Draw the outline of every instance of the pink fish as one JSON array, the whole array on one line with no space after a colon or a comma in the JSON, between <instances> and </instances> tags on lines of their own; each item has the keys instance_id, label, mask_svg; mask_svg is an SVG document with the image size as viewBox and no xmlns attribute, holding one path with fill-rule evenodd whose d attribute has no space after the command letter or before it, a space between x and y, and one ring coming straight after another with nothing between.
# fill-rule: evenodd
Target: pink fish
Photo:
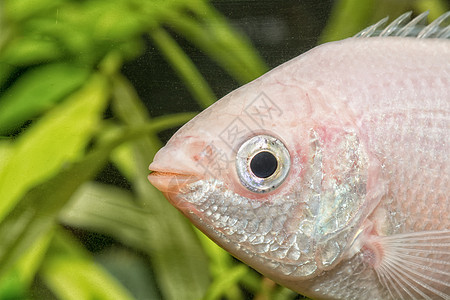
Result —
<instances>
[{"instance_id":1,"label":"pink fish","mask_svg":"<svg viewBox=\"0 0 450 300\"><path fill-rule=\"evenodd\" d=\"M158 153L150 166L149 181L164 193L167 199L208 236L233 255L271 279L302 294L317 299L450 299L450 159L450 28L441 28L441 24L450 18L450 11L436 21L418 30L417 24L427 15L422 15L405 25L407 13L383 29L380 23L368 28L357 37L321 45L280 66L261 77L229 94L201 113L178 131Z\"/></svg>"}]
</instances>

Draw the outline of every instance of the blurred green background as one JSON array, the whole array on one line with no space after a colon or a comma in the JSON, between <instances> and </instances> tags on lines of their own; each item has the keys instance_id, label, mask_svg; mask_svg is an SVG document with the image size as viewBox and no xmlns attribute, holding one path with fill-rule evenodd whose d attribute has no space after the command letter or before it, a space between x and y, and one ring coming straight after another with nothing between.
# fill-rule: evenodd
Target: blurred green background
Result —
<instances>
[{"instance_id":1,"label":"blurred green background","mask_svg":"<svg viewBox=\"0 0 450 300\"><path fill-rule=\"evenodd\" d=\"M147 180L148 166L156 152L179 127L200 111L230 91L320 43L348 37L388 15L393 18L411 9L416 14L430 9L430 21L450 8L448 1L436 0L246 1L160 0L1 0L0 5L0 299L302 299L299 295L270 281L230 256L192 227Z\"/></svg>"}]
</instances>

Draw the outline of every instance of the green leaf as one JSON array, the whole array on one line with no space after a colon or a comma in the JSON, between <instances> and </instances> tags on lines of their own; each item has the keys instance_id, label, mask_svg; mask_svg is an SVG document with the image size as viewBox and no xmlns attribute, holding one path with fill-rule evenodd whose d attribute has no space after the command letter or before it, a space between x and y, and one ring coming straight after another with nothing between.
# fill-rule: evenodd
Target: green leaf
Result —
<instances>
[{"instance_id":1,"label":"green leaf","mask_svg":"<svg viewBox=\"0 0 450 300\"><path fill-rule=\"evenodd\" d=\"M47 256L43 264L40 274L47 285L58 298L64 300L89 300L93 299L104 300L130 300L134 297L121 284L92 259L79 243L74 240L69 235L59 231Z\"/></svg>"},{"instance_id":2,"label":"green leaf","mask_svg":"<svg viewBox=\"0 0 450 300\"><path fill-rule=\"evenodd\" d=\"M46 181L28 191L18 204L14 208L4 219L0 224L0 263L0 277L8 271L15 265L16 261L22 257L31 248L35 248L37 242L40 237L47 234L54 227L57 215L80 185L86 181L92 179L106 162L112 150L129 137L121 135L115 135L97 146L79 161L69 164L58 173Z\"/></svg>"},{"instance_id":3,"label":"green leaf","mask_svg":"<svg viewBox=\"0 0 450 300\"><path fill-rule=\"evenodd\" d=\"M27 120L36 116L52 107L70 93L81 86L86 80L89 74L89 70L68 64L52 64L37 68L28 72L17 80L13 86L6 90L0 100L0 104L2 108L0 111L0 134L5 134L9 130L21 125Z\"/></svg>"},{"instance_id":4,"label":"green leaf","mask_svg":"<svg viewBox=\"0 0 450 300\"><path fill-rule=\"evenodd\" d=\"M55 225L56 217L81 184L93 178L106 162L112 150L125 141L139 137L169 124L170 119L164 118L152 124L144 124L136 129L114 130L108 134L83 158L76 162L67 165L57 174L43 183L31 189L21 200L0 224L0 276L11 270L29 249L36 249L39 237L47 234ZM123 201L131 200L128 192L122 191L118 192L117 188L107 192L106 187L102 187L89 192L95 192L81 203L83 209L79 209L80 203L69 206L61 216L64 222L66 214L70 215L69 220L75 220L109 232L120 227L126 227L113 236L123 239L134 247L149 250L151 241L145 238L153 228L149 223L150 213ZM113 194L117 196L112 200L103 198L104 194L108 197ZM78 198L86 196L83 189L79 191ZM117 207L110 208L106 207L110 202ZM130 222L130 218L138 222ZM21 283L15 280L11 283ZM86 200L91 202L86 204ZM192 251L186 252L192 254Z\"/></svg>"},{"instance_id":5,"label":"green leaf","mask_svg":"<svg viewBox=\"0 0 450 300\"><path fill-rule=\"evenodd\" d=\"M322 34L320 43L338 40L352 36L365 28L370 20L374 10L375 4L375 0L338 0L334 5L333 11L327 25Z\"/></svg>"},{"instance_id":6,"label":"green leaf","mask_svg":"<svg viewBox=\"0 0 450 300\"><path fill-rule=\"evenodd\" d=\"M286 300L297 299L297 300L301 299L305 299L306 300L310 298L304 297L305 296L302 297L295 292L287 288L283 287L279 287L278 290L277 290L272 293L272 297L268 299L281 300Z\"/></svg>"},{"instance_id":7,"label":"green leaf","mask_svg":"<svg viewBox=\"0 0 450 300\"><path fill-rule=\"evenodd\" d=\"M5 64L16 66L27 67L34 64L45 63L59 59L64 55L63 48L53 41L38 38L37 35L20 37L14 36L12 40L4 46L4 50L0 48L0 61Z\"/></svg>"},{"instance_id":8,"label":"green leaf","mask_svg":"<svg viewBox=\"0 0 450 300\"><path fill-rule=\"evenodd\" d=\"M20 275L22 280L27 286L31 284L46 252L51 240L53 237L53 231L49 231L47 234L43 234L36 241L33 247L28 252L23 255L16 265L16 269Z\"/></svg>"},{"instance_id":9,"label":"green leaf","mask_svg":"<svg viewBox=\"0 0 450 300\"><path fill-rule=\"evenodd\" d=\"M143 32L144 28L140 21L141 15L139 9L140 1L134 5L130 5L130 1L118 0L98 0L94 1L89 1L70 7L66 6L61 12L60 18L67 20L75 27L78 23L83 29L88 29L95 25L95 31L91 31L90 34L94 35L94 39L105 39L106 41L113 40L119 41L132 39ZM82 31L88 32L87 30Z\"/></svg>"},{"instance_id":10,"label":"green leaf","mask_svg":"<svg viewBox=\"0 0 450 300\"><path fill-rule=\"evenodd\" d=\"M8 18L11 22L6 23L5 28L0 35L0 61L15 65L26 66L30 64L35 64L64 59L71 62L78 61L86 65L93 66L112 50L120 52L127 58L134 58L143 51L142 35L146 28L143 23L144 18L152 18L148 15L143 15L139 9L139 3L132 4L128 1L119 0L73 1L61 2L66 0L52 1L44 0L40 1L32 0L11 0L5 5Z\"/></svg>"},{"instance_id":11,"label":"green leaf","mask_svg":"<svg viewBox=\"0 0 450 300\"><path fill-rule=\"evenodd\" d=\"M114 186L90 182L85 184L75 193L70 202L61 212L59 218L62 223L77 228L83 228L90 231L102 233L112 237L124 244L134 248L144 250L149 246L149 242L141 237L147 235L146 219L150 218L150 214L141 208L135 203L133 195L129 192Z\"/></svg>"},{"instance_id":12,"label":"green leaf","mask_svg":"<svg viewBox=\"0 0 450 300\"><path fill-rule=\"evenodd\" d=\"M113 155L113 160L120 170L125 165L127 165L125 174L130 175L133 183L133 187L137 194L138 203L150 213L151 217L147 218L145 224L148 228L147 234L141 237L150 245L144 251L150 256L155 272L155 276L164 299L200 299L205 294L209 281L209 274L207 264L207 259L201 248L193 230L180 213L174 209L164 197L147 181L148 166L153 156L160 147L160 143L155 133L148 136L122 146L116 150L123 153ZM113 109L116 115L120 116L123 122L131 126L136 126L151 121L132 87L122 77L116 77L113 85L114 89Z\"/></svg>"},{"instance_id":13,"label":"green leaf","mask_svg":"<svg viewBox=\"0 0 450 300\"><path fill-rule=\"evenodd\" d=\"M230 269L223 273L219 276L215 278L215 281L211 284L207 293L204 298L206 300L210 300L221 299L224 294L231 288L235 287L242 278L247 274L249 270L248 270L247 266L243 265L236 265L234 268Z\"/></svg>"},{"instance_id":14,"label":"green leaf","mask_svg":"<svg viewBox=\"0 0 450 300\"><path fill-rule=\"evenodd\" d=\"M209 287L208 291L205 298L214 299L220 299L224 297L231 299L242 299L244 298L241 290L239 286L239 280L243 279L245 275L248 279L252 276L248 270L250 268L242 263L236 262L229 253L216 244L209 238L199 230L195 228L195 231L203 248L208 256L209 260L209 267L213 278L213 282ZM228 281L225 275L236 272L240 275L235 278L237 280ZM247 273L243 270L237 271L237 268L242 268L242 267L247 269ZM223 288L225 284L226 288Z\"/></svg>"},{"instance_id":15,"label":"green leaf","mask_svg":"<svg viewBox=\"0 0 450 300\"><path fill-rule=\"evenodd\" d=\"M5 0L5 13L11 21L21 21L24 19L47 10L57 8L62 3L66 0L38 0L40 1L32 0Z\"/></svg>"},{"instance_id":16,"label":"green leaf","mask_svg":"<svg viewBox=\"0 0 450 300\"><path fill-rule=\"evenodd\" d=\"M14 144L12 153L0 172L0 220L4 218L20 198L25 194L27 190L53 176L66 164L80 158L87 144L96 130L100 120L107 101L107 94L105 80L96 74L81 90L74 94L66 101L49 112L36 124L19 137Z\"/></svg>"},{"instance_id":17,"label":"green leaf","mask_svg":"<svg viewBox=\"0 0 450 300\"><path fill-rule=\"evenodd\" d=\"M180 10L162 10L160 14L164 14L164 19L170 27L186 38L200 49L204 51L232 76L241 83L246 83L262 75L268 69L251 44L244 36L233 30L223 17L209 5L202 1L197 1L194 3L190 3L189 7L191 11L195 13L195 17ZM202 20L199 23L198 19Z\"/></svg>"},{"instance_id":18,"label":"green leaf","mask_svg":"<svg viewBox=\"0 0 450 300\"><path fill-rule=\"evenodd\" d=\"M230 73L238 80L241 78L241 83L246 83L260 76L268 70L268 68L266 64L259 55L252 42L243 34L237 29L230 25L227 19L211 5L206 1L198 1L198 3L190 2L189 8L199 16L204 17L205 24L202 26L209 31L211 36L215 36L217 44L222 46L226 51L220 55L226 57L226 53L229 53L233 60L234 60L241 65L234 70L229 69ZM228 66L222 65L222 66L226 71ZM218 61L220 60L211 53L213 57ZM247 75L241 74L242 72L247 73Z\"/></svg>"},{"instance_id":19,"label":"green leaf","mask_svg":"<svg viewBox=\"0 0 450 300\"><path fill-rule=\"evenodd\" d=\"M17 270L13 270L6 276L2 276L0 283L0 299L26 299L26 292L28 287L22 282L20 274Z\"/></svg>"},{"instance_id":20,"label":"green leaf","mask_svg":"<svg viewBox=\"0 0 450 300\"><path fill-rule=\"evenodd\" d=\"M0 89L8 79L10 75L13 71L14 70L13 66L10 65L2 62L0 62ZM1 52L1 40L0 41L0 54ZM0 25L1 27L1 23ZM1 39L1 36L0 38Z\"/></svg>"},{"instance_id":21,"label":"green leaf","mask_svg":"<svg viewBox=\"0 0 450 300\"><path fill-rule=\"evenodd\" d=\"M111 274L116 278L138 299L161 299L161 297L155 282L153 273L147 257L143 256L141 251L136 251L133 249L113 246L110 248L95 254L95 261L97 262Z\"/></svg>"},{"instance_id":22,"label":"green leaf","mask_svg":"<svg viewBox=\"0 0 450 300\"><path fill-rule=\"evenodd\" d=\"M414 7L415 7L417 11L421 12L429 10L430 14L429 15L429 20L430 22L434 20L443 14L450 9L450 4L448 1L442 0L417 0L419 1L414 1Z\"/></svg>"},{"instance_id":23,"label":"green leaf","mask_svg":"<svg viewBox=\"0 0 450 300\"><path fill-rule=\"evenodd\" d=\"M1 2L0 3L0 49L0 54L2 51L4 46L7 42L9 39L11 34L11 30L6 26L4 8L4 1L3 1ZM1 87L2 80L4 77L0 72L0 85Z\"/></svg>"},{"instance_id":24,"label":"green leaf","mask_svg":"<svg viewBox=\"0 0 450 300\"><path fill-rule=\"evenodd\" d=\"M12 153L13 145L13 143L9 142L10 141L0 139L0 170L2 169L7 162L9 157Z\"/></svg>"},{"instance_id":25,"label":"green leaf","mask_svg":"<svg viewBox=\"0 0 450 300\"><path fill-rule=\"evenodd\" d=\"M400 15L408 11L415 10L417 14L430 9L430 21L448 10L448 5L445 4L445 1L437 0L421 0L417 1L401 0L394 1L388 0L338 0L334 5L331 16L325 29L324 30L320 39L320 43L338 40L350 37L359 32L368 26L374 24L388 15L391 22Z\"/></svg>"},{"instance_id":26,"label":"green leaf","mask_svg":"<svg viewBox=\"0 0 450 300\"><path fill-rule=\"evenodd\" d=\"M139 3L131 4L130 1L118 0L99 0L95 1L72 1L71 5L66 5L60 9L58 18L63 26L54 26L52 23L53 19L53 15L48 15L46 22L41 23L43 32L45 34L53 37L60 42L69 53L76 59L89 63L96 62L112 51L117 51L122 53L124 57L134 57L142 51L141 37L145 28L141 22L144 17L150 18L152 16L142 16L139 7ZM120 18L121 22L117 22Z\"/></svg>"},{"instance_id":27,"label":"green leaf","mask_svg":"<svg viewBox=\"0 0 450 300\"><path fill-rule=\"evenodd\" d=\"M0 280L0 299L24 298L26 292L29 288L41 263L50 241L53 236L53 232L49 232L46 234L42 235L32 248L28 252L24 254L11 270L4 276Z\"/></svg>"}]
</instances>

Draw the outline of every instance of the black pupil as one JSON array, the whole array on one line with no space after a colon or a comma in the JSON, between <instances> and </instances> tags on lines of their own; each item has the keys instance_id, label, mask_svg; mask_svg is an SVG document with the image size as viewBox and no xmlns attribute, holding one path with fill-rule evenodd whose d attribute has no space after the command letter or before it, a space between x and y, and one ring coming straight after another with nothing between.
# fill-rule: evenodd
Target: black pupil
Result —
<instances>
[{"instance_id":1,"label":"black pupil","mask_svg":"<svg viewBox=\"0 0 450 300\"><path fill-rule=\"evenodd\" d=\"M255 155L252 159L250 163L250 168L253 174L258 177L261 178L265 178L269 177L276 171L278 164L276 157L270 152L266 151L262 151Z\"/></svg>"}]
</instances>

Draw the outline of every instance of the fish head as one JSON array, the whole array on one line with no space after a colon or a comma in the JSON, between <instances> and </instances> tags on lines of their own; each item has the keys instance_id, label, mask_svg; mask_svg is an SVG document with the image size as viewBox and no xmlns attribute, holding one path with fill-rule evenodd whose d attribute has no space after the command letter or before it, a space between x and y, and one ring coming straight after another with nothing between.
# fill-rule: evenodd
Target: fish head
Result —
<instances>
[{"instance_id":1,"label":"fish head","mask_svg":"<svg viewBox=\"0 0 450 300\"><path fill-rule=\"evenodd\" d=\"M201 113L180 129L156 155L149 168L152 172L149 176L150 182L165 194L167 199L209 237L232 254L265 275L279 282L312 278L336 264L342 256L355 234L358 215L365 193L366 160L356 133L323 117L322 95L279 76L280 72L272 72L229 94Z\"/></svg>"},{"instance_id":2,"label":"fish head","mask_svg":"<svg viewBox=\"0 0 450 300\"><path fill-rule=\"evenodd\" d=\"M252 151L246 155L253 155L273 145L271 153L281 156L281 146L286 153L284 157L276 157L287 163L300 158L295 153L300 149L300 137L295 138L291 133L299 124L299 112L284 108L289 97L288 93L283 93L284 103L278 103L277 98L282 92L279 86L268 87L267 83L257 83L261 80L257 80L251 85L265 85L264 90L241 88L229 94L198 115L179 130L155 156L150 168L153 172L150 177L152 182L165 194L176 194L180 191L176 186L172 186L172 180L167 181L167 175L175 175L180 182L185 182L197 179L206 180L213 179L221 182L229 189L242 196L254 199L263 199L287 190L291 180L295 174L293 170L297 164L293 165L287 174L283 175L284 184L277 185L276 189L269 187L264 188L256 186L253 189L238 176L243 174L244 170L239 174L236 168L238 153L243 160L243 152L238 152L244 143L251 144L259 143L259 148ZM293 102L298 98L298 90L290 91ZM277 160L278 171L285 171L281 164ZM308 108L302 108L296 105L297 109L301 110L304 115ZM298 153L303 154L303 150Z\"/></svg>"}]
</instances>

